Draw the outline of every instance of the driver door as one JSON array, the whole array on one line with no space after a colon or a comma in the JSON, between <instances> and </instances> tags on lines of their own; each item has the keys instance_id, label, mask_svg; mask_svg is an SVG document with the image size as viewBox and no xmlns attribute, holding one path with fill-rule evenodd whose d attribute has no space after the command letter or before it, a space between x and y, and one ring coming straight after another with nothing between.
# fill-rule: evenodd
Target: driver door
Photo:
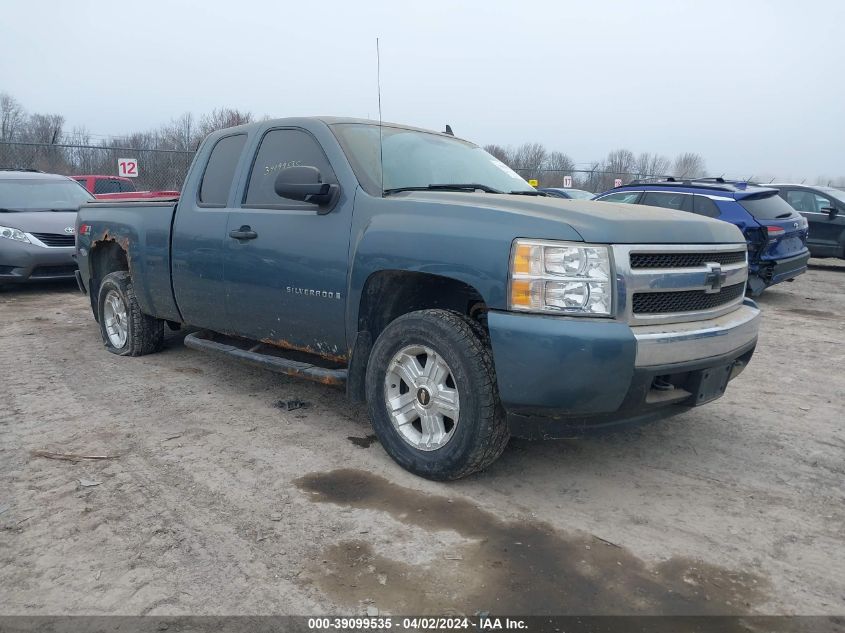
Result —
<instances>
[{"instance_id":1,"label":"driver door","mask_svg":"<svg viewBox=\"0 0 845 633\"><path fill-rule=\"evenodd\" d=\"M282 198L276 194L274 184L279 173L292 167L310 166L318 168L323 183L337 184L335 173L317 140L309 133L299 128L280 128L267 131L259 143L241 204L230 210L225 240L224 262L227 332L284 347L301 349L329 357L346 356L345 323L347 260L352 210L352 198L342 193L336 205L327 213L316 204Z\"/></svg>"}]
</instances>

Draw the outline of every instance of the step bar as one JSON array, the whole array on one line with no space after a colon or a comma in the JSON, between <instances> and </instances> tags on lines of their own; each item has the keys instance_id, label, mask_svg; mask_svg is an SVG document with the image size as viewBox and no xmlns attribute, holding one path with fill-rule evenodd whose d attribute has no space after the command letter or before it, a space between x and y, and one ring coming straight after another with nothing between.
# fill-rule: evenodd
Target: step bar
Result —
<instances>
[{"instance_id":1,"label":"step bar","mask_svg":"<svg viewBox=\"0 0 845 633\"><path fill-rule=\"evenodd\" d=\"M344 386L346 382L348 373L346 368L331 368L323 367L301 360L296 360L283 356L286 350L255 341L227 336L208 331L199 331L185 336L184 343L187 347L221 356L233 358L245 363L289 376L299 377L329 385Z\"/></svg>"}]
</instances>

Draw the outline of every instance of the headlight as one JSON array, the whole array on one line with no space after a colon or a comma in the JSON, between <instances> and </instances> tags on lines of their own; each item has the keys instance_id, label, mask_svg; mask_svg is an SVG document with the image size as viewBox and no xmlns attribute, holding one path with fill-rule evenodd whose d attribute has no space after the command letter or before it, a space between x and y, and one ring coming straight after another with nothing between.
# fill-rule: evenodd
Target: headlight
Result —
<instances>
[{"instance_id":1,"label":"headlight","mask_svg":"<svg viewBox=\"0 0 845 633\"><path fill-rule=\"evenodd\" d=\"M511 257L509 304L511 310L559 314L594 316L610 316L612 312L612 282L613 278L608 247L575 243L518 239L513 242Z\"/></svg>"},{"instance_id":2,"label":"headlight","mask_svg":"<svg viewBox=\"0 0 845 633\"><path fill-rule=\"evenodd\" d=\"M0 226L0 238L4 238L25 243L30 243L30 241L24 232L23 232L18 229L10 227Z\"/></svg>"}]
</instances>

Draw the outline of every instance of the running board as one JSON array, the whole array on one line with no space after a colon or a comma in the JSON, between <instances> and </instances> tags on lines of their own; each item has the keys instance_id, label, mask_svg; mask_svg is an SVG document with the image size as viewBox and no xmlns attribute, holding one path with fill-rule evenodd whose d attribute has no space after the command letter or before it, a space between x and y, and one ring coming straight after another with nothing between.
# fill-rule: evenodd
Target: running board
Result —
<instances>
[{"instance_id":1,"label":"running board","mask_svg":"<svg viewBox=\"0 0 845 633\"><path fill-rule=\"evenodd\" d=\"M335 368L321 367L302 360L296 360L283 356L286 350L259 342L222 335L207 331L201 331L187 335L183 343L190 348L236 359L245 363L290 376L299 377L330 385L344 386L346 382L348 372L346 368ZM290 352L291 356L297 352Z\"/></svg>"}]
</instances>

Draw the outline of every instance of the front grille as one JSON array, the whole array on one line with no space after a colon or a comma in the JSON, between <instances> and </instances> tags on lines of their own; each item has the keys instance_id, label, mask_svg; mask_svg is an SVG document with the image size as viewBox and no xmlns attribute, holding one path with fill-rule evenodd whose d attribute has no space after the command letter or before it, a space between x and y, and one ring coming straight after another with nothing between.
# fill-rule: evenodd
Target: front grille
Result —
<instances>
[{"instance_id":1,"label":"front grille","mask_svg":"<svg viewBox=\"0 0 845 633\"><path fill-rule=\"evenodd\" d=\"M34 269L31 275L32 278L47 277L73 277L77 268L76 265L57 265L55 266L40 266Z\"/></svg>"},{"instance_id":2,"label":"front grille","mask_svg":"<svg viewBox=\"0 0 845 633\"><path fill-rule=\"evenodd\" d=\"M698 267L710 262L725 265L745 262L746 251L736 251L734 252L697 252L687 253L683 252L669 253L631 253L630 258L631 269L654 268L677 268Z\"/></svg>"},{"instance_id":3,"label":"front grille","mask_svg":"<svg viewBox=\"0 0 845 633\"><path fill-rule=\"evenodd\" d=\"M44 233L33 233L31 234L46 245L52 247L71 247L75 245L75 235Z\"/></svg>"},{"instance_id":4,"label":"front grille","mask_svg":"<svg viewBox=\"0 0 845 633\"><path fill-rule=\"evenodd\" d=\"M697 290L670 292L634 293L633 298L633 314L662 314L688 312L710 310L729 303L741 297L744 291L744 283L723 287L719 293L707 293L703 290Z\"/></svg>"}]
</instances>

